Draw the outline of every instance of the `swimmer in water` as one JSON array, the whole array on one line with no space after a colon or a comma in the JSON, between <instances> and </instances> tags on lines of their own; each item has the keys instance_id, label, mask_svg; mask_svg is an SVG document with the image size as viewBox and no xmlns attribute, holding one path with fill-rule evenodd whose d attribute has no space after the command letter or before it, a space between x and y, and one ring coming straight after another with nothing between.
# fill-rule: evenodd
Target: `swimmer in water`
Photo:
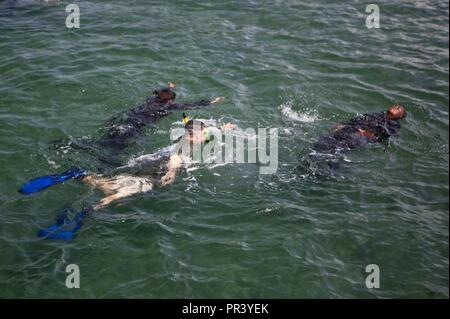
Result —
<instances>
[{"instance_id":1,"label":"swimmer in water","mask_svg":"<svg viewBox=\"0 0 450 319\"><path fill-rule=\"evenodd\" d=\"M175 102L176 94L173 90L176 86L173 82L169 82L168 87L153 91L153 95L147 98L144 103L124 113L115 116L107 122L106 132L101 138L99 142L102 146L118 150L124 149L130 142L134 138L143 133L144 128L148 125L155 123L163 117L169 115L171 110L182 110L208 106L223 101L225 97L217 97L210 100L201 100L197 102L189 103L179 103Z\"/></svg>"},{"instance_id":2,"label":"swimmer in water","mask_svg":"<svg viewBox=\"0 0 450 319\"><path fill-rule=\"evenodd\" d=\"M184 117L186 134L181 137L177 143L168 148L165 148L150 156L141 156L140 158L146 157L152 159L149 161L135 161L136 165L123 166L119 168L120 171L128 169L134 171L133 175L129 174L120 174L111 178L100 175L91 175L83 177L82 181L92 187L97 188L104 192L107 196L97 204L92 207L94 211L105 207L112 202L122 198L152 190L154 184L164 187L174 182L177 171L183 166L183 158L181 152L181 144L184 143L196 144L194 143L203 144L209 142L209 129L203 122L195 120L188 120ZM227 123L218 129L225 130L236 128L234 124ZM153 175L152 179L149 175ZM155 173L157 177L154 177Z\"/></svg>"},{"instance_id":3,"label":"swimmer in water","mask_svg":"<svg viewBox=\"0 0 450 319\"><path fill-rule=\"evenodd\" d=\"M178 139L176 143L153 154L141 156L135 160L130 160L131 164L117 168L111 175L88 174L84 169L72 169L61 174L43 176L32 180L22 186L19 191L23 194L31 194L61 182L74 178L82 181L91 187L101 190L106 196L96 204L84 209L71 220L65 218L58 218L55 224L39 231L38 236L53 239L71 239L75 237L75 233L81 226L87 213L99 210L118 200L134 195L151 191L155 186L164 187L174 182L177 172L183 167L184 161L182 152L184 143L188 144L191 151L193 144L203 145L209 142L212 136L210 130L217 129L206 126L202 121L190 120L183 114L183 119L185 126L185 134ZM228 123L217 128L222 131L234 129L236 125ZM69 226L72 229L66 230Z\"/></svg>"},{"instance_id":4,"label":"swimmer in water","mask_svg":"<svg viewBox=\"0 0 450 319\"><path fill-rule=\"evenodd\" d=\"M306 157L306 161L313 166L317 168L319 162L324 162L328 164L329 171L333 172L338 166L342 159L339 155L343 152L374 143L382 143L388 145L390 137L399 135L400 125L400 120L406 117L407 113L404 107L398 103L390 107L385 112L361 114L351 119L346 122L335 125L329 133L321 137L314 144L312 148L313 152Z\"/></svg>"}]
</instances>

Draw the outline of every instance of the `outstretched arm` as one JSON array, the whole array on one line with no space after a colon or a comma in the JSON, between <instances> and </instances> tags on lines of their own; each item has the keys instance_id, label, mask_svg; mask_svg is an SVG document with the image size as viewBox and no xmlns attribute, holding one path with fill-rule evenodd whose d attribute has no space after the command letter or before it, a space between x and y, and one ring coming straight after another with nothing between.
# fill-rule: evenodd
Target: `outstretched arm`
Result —
<instances>
[{"instance_id":1,"label":"outstretched arm","mask_svg":"<svg viewBox=\"0 0 450 319\"><path fill-rule=\"evenodd\" d=\"M210 100L201 100L196 102L190 103L174 103L169 106L169 109L174 110L191 109L201 107L209 106L209 105L218 103L224 100L224 97L216 97Z\"/></svg>"}]
</instances>

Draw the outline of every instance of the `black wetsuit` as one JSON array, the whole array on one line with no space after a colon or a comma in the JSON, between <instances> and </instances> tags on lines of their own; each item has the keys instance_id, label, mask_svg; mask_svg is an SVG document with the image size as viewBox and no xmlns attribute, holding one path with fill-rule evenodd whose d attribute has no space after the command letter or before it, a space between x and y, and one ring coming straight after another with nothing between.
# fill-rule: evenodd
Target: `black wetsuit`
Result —
<instances>
[{"instance_id":1,"label":"black wetsuit","mask_svg":"<svg viewBox=\"0 0 450 319\"><path fill-rule=\"evenodd\" d=\"M131 140L143 132L144 127L150 124L153 124L163 117L169 115L171 110L175 110L190 109L198 107L207 106L212 103L208 100L203 100L192 103L186 103L182 104L173 102L166 102L162 100L157 96L149 96L144 103L124 113L117 115L107 122L107 131L102 137L99 142L102 146L119 150L125 148Z\"/></svg>"},{"instance_id":2,"label":"black wetsuit","mask_svg":"<svg viewBox=\"0 0 450 319\"><path fill-rule=\"evenodd\" d=\"M328 134L320 138L313 146L313 150L322 153L335 153L340 151L353 149L359 147L364 146L370 143L384 142L391 136L398 135L400 128L400 122L397 120L392 120L387 117L385 112L381 112L379 113L372 113L359 115L342 124L337 128ZM363 136L358 132L361 130L369 132L374 136Z\"/></svg>"},{"instance_id":3,"label":"black wetsuit","mask_svg":"<svg viewBox=\"0 0 450 319\"><path fill-rule=\"evenodd\" d=\"M322 175L323 174L327 175L334 172L343 160L342 152L348 151L372 143L382 143L388 140L390 136L395 136L399 134L400 126L399 120L394 120L390 119L386 116L386 112L374 113L362 114L355 117L346 122L340 124L328 134L320 137L318 141L313 144L313 152L304 158L306 165L302 165L303 167L313 171L316 174ZM369 133L364 136L361 131Z\"/></svg>"}]
</instances>

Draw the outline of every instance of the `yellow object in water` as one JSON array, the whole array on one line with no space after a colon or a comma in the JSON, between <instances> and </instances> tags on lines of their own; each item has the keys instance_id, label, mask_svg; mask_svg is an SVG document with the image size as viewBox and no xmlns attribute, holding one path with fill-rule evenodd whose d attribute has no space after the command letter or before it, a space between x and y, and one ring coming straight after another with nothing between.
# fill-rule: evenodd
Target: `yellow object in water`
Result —
<instances>
[{"instance_id":1,"label":"yellow object in water","mask_svg":"<svg viewBox=\"0 0 450 319\"><path fill-rule=\"evenodd\" d=\"M181 114L183 115L183 121L186 125L187 123L189 120L189 119L185 113Z\"/></svg>"}]
</instances>

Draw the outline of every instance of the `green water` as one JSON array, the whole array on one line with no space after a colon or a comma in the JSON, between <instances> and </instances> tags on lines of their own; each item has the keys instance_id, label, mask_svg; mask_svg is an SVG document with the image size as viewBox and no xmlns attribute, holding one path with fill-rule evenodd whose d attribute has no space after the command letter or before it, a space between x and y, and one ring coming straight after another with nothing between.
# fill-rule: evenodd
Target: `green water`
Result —
<instances>
[{"instance_id":1,"label":"green water","mask_svg":"<svg viewBox=\"0 0 450 319\"><path fill-rule=\"evenodd\" d=\"M366 1L199 1L95 1L80 1L81 29L65 28L67 0L55 5L44 5L36 1L0 1L0 297L59 298L221 298L225 297L280 298L448 298L449 184L448 112L449 98L448 4L444 1L378 1L381 12L381 29L366 29ZM241 128L279 127L279 168L275 175L260 175L258 164L235 164L216 167L203 166L180 173L173 186L124 200L89 217L74 242L39 240L35 231L51 222L64 204L77 208L96 202L102 194L74 181L25 198L15 190L27 179L79 165L94 171L101 166L93 155L70 147L52 146L53 140L96 139L106 119L143 101L152 90L170 81L176 82L179 101L190 101L221 95L227 97L223 104L191 112L191 116L238 124ZM295 168L317 138L335 123L360 113L380 111L396 101L406 105L408 112L399 137L393 140L387 153L380 144L348 154L349 161L332 179L295 175ZM168 133L180 120L179 111L163 119L123 155L127 158L152 152L169 144ZM74 263L81 268L81 289L66 289L65 266ZM365 287L365 266L373 263L379 265L381 280L379 290Z\"/></svg>"}]
</instances>

